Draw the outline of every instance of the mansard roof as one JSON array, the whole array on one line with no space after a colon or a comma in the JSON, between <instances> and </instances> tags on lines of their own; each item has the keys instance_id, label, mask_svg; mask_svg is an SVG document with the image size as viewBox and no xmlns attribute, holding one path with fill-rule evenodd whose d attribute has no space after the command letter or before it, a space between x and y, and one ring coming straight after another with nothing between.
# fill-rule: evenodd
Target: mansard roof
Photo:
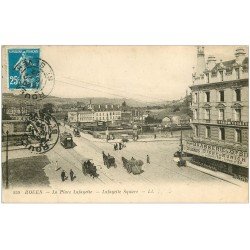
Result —
<instances>
[{"instance_id":1,"label":"mansard roof","mask_svg":"<svg viewBox=\"0 0 250 250\"><path fill-rule=\"evenodd\" d=\"M217 63L216 64L212 70L214 72L219 70L217 69L223 68L221 67L228 68L233 68L233 67L236 63L236 59L234 59L232 60L224 61ZM248 57L245 57L245 58L242 63L242 65L245 65L243 66L247 65L248 67Z\"/></svg>"}]
</instances>

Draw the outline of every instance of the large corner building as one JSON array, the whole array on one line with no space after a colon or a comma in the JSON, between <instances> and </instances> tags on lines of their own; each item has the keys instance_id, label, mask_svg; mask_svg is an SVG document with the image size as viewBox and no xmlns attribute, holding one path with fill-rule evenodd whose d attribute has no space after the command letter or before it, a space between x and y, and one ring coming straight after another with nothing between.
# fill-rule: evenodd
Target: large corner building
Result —
<instances>
[{"instance_id":1,"label":"large corner building","mask_svg":"<svg viewBox=\"0 0 250 250\"><path fill-rule=\"evenodd\" d=\"M193 130L193 136L186 141L185 151L192 154L195 161L210 166L214 169L242 178L248 178L248 59L244 48L237 48L230 61L217 61L214 56L208 56L206 61L204 47L197 47L197 65L193 73L193 83L190 87L192 95L192 101L191 108L193 112L192 126Z\"/></svg>"}]
</instances>

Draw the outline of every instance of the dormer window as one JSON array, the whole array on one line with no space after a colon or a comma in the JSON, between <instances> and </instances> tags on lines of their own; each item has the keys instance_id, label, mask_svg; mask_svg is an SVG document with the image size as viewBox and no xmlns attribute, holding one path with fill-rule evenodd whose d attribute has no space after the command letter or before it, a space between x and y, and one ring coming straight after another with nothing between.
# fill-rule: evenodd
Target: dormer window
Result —
<instances>
[{"instance_id":1,"label":"dormer window","mask_svg":"<svg viewBox=\"0 0 250 250\"><path fill-rule=\"evenodd\" d=\"M240 73L239 68L235 68L236 75L236 79L240 79Z\"/></svg>"},{"instance_id":2,"label":"dormer window","mask_svg":"<svg viewBox=\"0 0 250 250\"><path fill-rule=\"evenodd\" d=\"M209 73L206 73L206 78L208 84L210 80L209 77Z\"/></svg>"},{"instance_id":3,"label":"dormer window","mask_svg":"<svg viewBox=\"0 0 250 250\"><path fill-rule=\"evenodd\" d=\"M225 80L223 78L223 71L219 71L220 75L220 81L221 81Z\"/></svg>"}]
</instances>

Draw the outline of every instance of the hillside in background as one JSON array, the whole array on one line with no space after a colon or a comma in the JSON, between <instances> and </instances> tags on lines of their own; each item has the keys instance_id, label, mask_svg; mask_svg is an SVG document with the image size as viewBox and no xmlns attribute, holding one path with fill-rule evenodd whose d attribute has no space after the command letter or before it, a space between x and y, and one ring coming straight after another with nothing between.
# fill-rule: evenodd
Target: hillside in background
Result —
<instances>
[{"instance_id":1,"label":"hillside in background","mask_svg":"<svg viewBox=\"0 0 250 250\"><path fill-rule=\"evenodd\" d=\"M189 108L189 104L191 101L191 97L190 95L186 97L178 100L170 101L166 101L166 103L150 103L138 101L131 99L119 98L63 98L50 96L38 101L38 105L43 105L47 103L51 103L56 106L59 106L64 104L75 105L79 102L86 104L89 104L90 100L91 99L92 104L121 104L125 101L128 106L133 107L143 107L150 111L150 115L158 119L162 119L167 116L175 116L175 115L184 117L191 116L191 112ZM2 103L8 106L18 106L24 103L28 104L29 103L28 99L24 99L24 97L20 95L14 95L10 93L3 93L3 99Z\"/></svg>"},{"instance_id":2,"label":"hillside in background","mask_svg":"<svg viewBox=\"0 0 250 250\"><path fill-rule=\"evenodd\" d=\"M125 101L128 106L135 107L141 107L154 106L163 105L163 103L157 102L153 102L147 103L149 102L138 101L133 99L119 98L106 98L102 97L84 98L63 98L51 96L49 96L39 101L42 105L45 103L51 103L57 106L59 106L63 104L75 104L78 102L89 104L90 100L92 101L92 104L120 104L120 105ZM19 105L23 102L27 102L28 100L29 99L24 99L22 95L14 95L11 93L3 93L3 104L11 104L14 106ZM164 103L166 104L169 102L167 101Z\"/></svg>"},{"instance_id":3,"label":"hillside in background","mask_svg":"<svg viewBox=\"0 0 250 250\"><path fill-rule=\"evenodd\" d=\"M165 117L180 116L180 117L188 119L188 118L192 117L192 113L189 107L189 106L191 102L191 95L188 95L188 96L184 98L179 100L175 100L165 105L164 104L162 109L151 109L150 112L150 116L151 116L157 119L162 119Z\"/></svg>"}]
</instances>

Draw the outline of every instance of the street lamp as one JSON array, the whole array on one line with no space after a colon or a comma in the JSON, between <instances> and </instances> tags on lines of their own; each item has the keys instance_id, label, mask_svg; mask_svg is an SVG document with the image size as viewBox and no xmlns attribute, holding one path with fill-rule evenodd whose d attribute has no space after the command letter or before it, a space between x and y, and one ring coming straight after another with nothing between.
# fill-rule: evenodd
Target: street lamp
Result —
<instances>
[{"instance_id":1,"label":"street lamp","mask_svg":"<svg viewBox=\"0 0 250 250\"><path fill-rule=\"evenodd\" d=\"M6 175L5 173L6 177L6 183L5 188L8 189L9 187L9 176L8 161L8 143L9 137L8 139L9 132L7 129L6 134Z\"/></svg>"}]
</instances>

